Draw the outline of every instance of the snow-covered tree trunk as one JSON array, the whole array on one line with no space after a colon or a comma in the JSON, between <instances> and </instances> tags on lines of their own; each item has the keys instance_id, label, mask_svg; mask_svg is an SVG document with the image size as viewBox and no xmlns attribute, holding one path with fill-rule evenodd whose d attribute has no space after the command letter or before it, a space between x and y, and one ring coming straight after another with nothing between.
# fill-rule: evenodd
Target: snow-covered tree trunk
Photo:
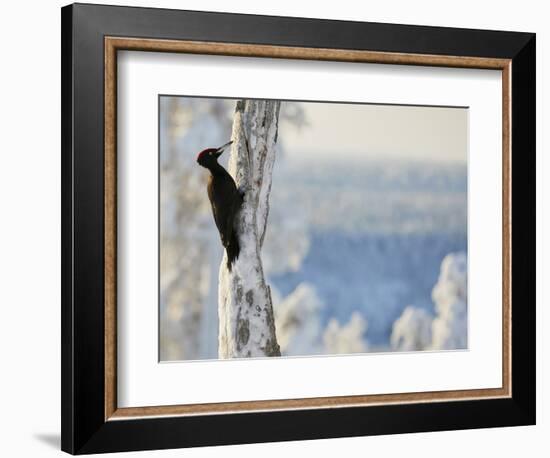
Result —
<instances>
[{"instance_id":1,"label":"snow-covered tree trunk","mask_svg":"<svg viewBox=\"0 0 550 458\"><path fill-rule=\"evenodd\" d=\"M230 272L226 266L226 253L220 265L219 280L219 358L236 358L280 356L280 350L276 336L271 291L265 280L261 257L261 250L266 232L269 209L269 199L277 138L280 101L244 100L238 102L234 116L232 136L233 142L228 170L235 180L237 186L244 194L244 201L235 222L235 227L240 245L240 253Z\"/></svg>"}]
</instances>

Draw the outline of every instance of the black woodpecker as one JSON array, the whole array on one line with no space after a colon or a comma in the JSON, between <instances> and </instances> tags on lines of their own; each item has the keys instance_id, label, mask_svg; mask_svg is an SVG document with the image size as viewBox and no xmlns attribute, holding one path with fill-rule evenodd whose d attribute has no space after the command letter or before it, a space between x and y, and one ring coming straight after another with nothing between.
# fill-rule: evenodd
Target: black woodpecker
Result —
<instances>
[{"instance_id":1,"label":"black woodpecker","mask_svg":"<svg viewBox=\"0 0 550 458\"><path fill-rule=\"evenodd\" d=\"M219 232L222 244L225 248L227 253L227 267L230 272L234 261L239 255L240 249L239 242L234 227L235 217L241 206L243 198L230 174L218 163L218 159L226 148L233 143L231 141L218 148L209 148L200 152L197 157L197 163L210 171L207 187L208 196L210 201L215 223Z\"/></svg>"}]
</instances>

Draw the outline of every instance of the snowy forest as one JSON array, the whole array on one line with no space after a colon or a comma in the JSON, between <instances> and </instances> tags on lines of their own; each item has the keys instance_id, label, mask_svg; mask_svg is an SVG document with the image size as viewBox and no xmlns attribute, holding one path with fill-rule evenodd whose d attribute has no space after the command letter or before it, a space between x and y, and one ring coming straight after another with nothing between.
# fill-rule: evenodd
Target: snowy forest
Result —
<instances>
[{"instance_id":1,"label":"snowy forest","mask_svg":"<svg viewBox=\"0 0 550 458\"><path fill-rule=\"evenodd\" d=\"M316 143L322 144L326 135L334 145L339 130L327 131L317 124L316 112L337 104L327 103L281 101L280 107L267 220L261 260L273 307L275 329L281 357L399 351L452 350L467 349L467 151L457 160L445 160L445 151L441 151L441 158L370 154L367 127L341 144L365 145L365 157L348 155L343 151L316 153ZM237 99L161 96L159 100L159 231L159 297L159 357L162 362L219 358L219 303L220 266L224 253L213 218L206 190L208 171L196 164L197 152L226 143L232 138ZM407 119L407 108L395 106L383 110L400 110L398 119ZM220 156L220 163L227 168L230 154ZM388 138L400 132L387 132ZM375 114L376 107L365 107ZM346 123L341 117L334 122Z\"/></svg>"}]
</instances>

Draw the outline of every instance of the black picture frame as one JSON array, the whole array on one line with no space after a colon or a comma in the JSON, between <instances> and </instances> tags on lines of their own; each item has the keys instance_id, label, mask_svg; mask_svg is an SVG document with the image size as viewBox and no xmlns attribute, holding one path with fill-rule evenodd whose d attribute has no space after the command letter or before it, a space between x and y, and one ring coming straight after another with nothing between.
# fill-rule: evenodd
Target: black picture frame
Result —
<instances>
[{"instance_id":1,"label":"black picture frame","mask_svg":"<svg viewBox=\"0 0 550 458\"><path fill-rule=\"evenodd\" d=\"M62 198L62 407L62 450L76 454L356 436L535 424L536 413L535 402L535 260L536 256L535 185L535 34L526 33L278 17L80 4L62 7ZM370 406L228 414L105 420L104 227L104 40L106 36L221 42L436 55L511 59L512 225L512 349L511 353L512 393L510 398L379 405Z\"/></svg>"}]
</instances>

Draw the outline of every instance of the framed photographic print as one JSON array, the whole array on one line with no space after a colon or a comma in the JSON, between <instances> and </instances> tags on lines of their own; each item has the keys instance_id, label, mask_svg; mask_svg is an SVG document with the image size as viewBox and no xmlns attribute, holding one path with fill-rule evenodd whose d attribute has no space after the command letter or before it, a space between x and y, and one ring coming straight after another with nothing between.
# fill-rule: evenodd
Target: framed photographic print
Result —
<instances>
[{"instance_id":1,"label":"framed photographic print","mask_svg":"<svg viewBox=\"0 0 550 458\"><path fill-rule=\"evenodd\" d=\"M535 424L535 34L77 4L62 8L62 449L74 454Z\"/></svg>"}]
</instances>

